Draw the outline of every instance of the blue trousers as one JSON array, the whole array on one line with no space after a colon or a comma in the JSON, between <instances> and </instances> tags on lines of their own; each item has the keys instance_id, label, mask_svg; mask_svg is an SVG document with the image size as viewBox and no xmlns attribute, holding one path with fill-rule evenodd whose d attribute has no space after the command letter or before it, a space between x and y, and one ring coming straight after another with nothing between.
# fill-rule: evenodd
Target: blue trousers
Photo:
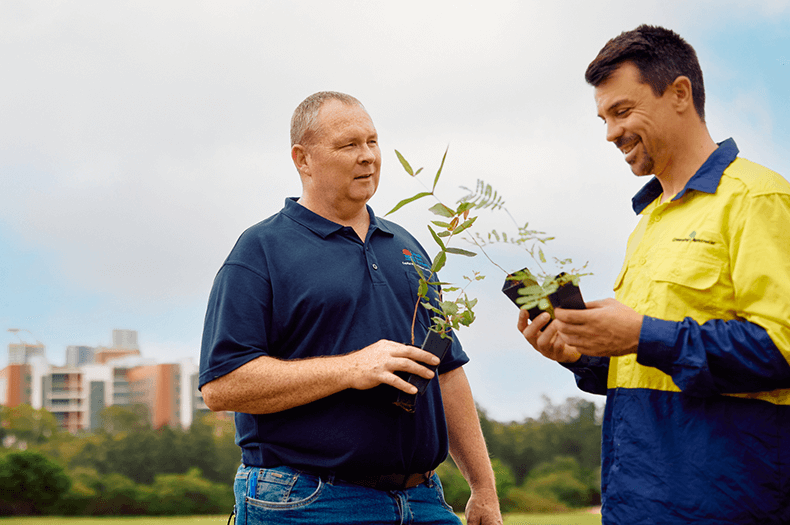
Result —
<instances>
[{"instance_id":1,"label":"blue trousers","mask_svg":"<svg viewBox=\"0 0 790 525\"><path fill-rule=\"evenodd\" d=\"M461 521L445 501L439 477L435 474L427 482L410 489L400 491L382 491L344 482L331 476L320 476L287 467L267 469L242 465L238 470L234 484L236 503L236 525L309 525L313 524L330 525L460 525Z\"/></svg>"}]
</instances>

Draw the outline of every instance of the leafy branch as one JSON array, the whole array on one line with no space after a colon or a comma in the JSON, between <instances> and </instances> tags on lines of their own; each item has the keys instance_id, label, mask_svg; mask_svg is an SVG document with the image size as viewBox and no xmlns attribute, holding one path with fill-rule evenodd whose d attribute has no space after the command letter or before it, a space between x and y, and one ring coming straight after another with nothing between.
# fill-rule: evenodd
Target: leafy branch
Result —
<instances>
[{"instance_id":1,"label":"leafy branch","mask_svg":"<svg viewBox=\"0 0 790 525\"><path fill-rule=\"evenodd\" d=\"M448 149L444 153L440 166L434 177L431 188L400 201L387 215L394 213L406 205L430 196L438 202L428 209L440 219L430 221L428 228L439 250L427 275L415 264L419 276L418 297L412 321L412 344L414 340L414 330L418 309L420 305L436 314L432 319L431 330L444 334L461 326L469 326L475 319L473 309L478 299L468 299L465 289L468 285L485 277L475 270L473 278L463 277L468 281L462 289L434 280L435 275L446 265L448 253L470 257L477 256L476 252L449 245L454 236L465 234L461 237L474 246L495 266L504 272L508 279L522 283L517 303L527 309L537 306L544 310L552 309L547 297L569 281L578 286L579 277L590 274L582 272L587 265L565 272L564 268L572 263L571 259L552 258L554 264L561 269L559 275L550 274L543 266L548 262L542 246L555 238L540 231L529 228L529 223L520 226L506 208L504 199L490 184L478 179L474 190L461 186L468 194L457 200L455 209L443 203L436 194L436 189L445 165ZM537 277L526 269L511 274L492 259L485 248L494 244L508 244L525 250L540 270ZM471 229L478 217L470 213L485 209L505 212L516 227L516 234L495 230L482 234ZM442 286L445 292L460 292L453 301L445 301L440 295L437 307L426 299L430 285ZM414 170L400 152L395 150L396 155L407 174L416 178L424 168ZM536 284L542 278L542 284Z\"/></svg>"},{"instance_id":2,"label":"leafy branch","mask_svg":"<svg viewBox=\"0 0 790 525\"><path fill-rule=\"evenodd\" d=\"M451 329L457 329L461 326L469 326L475 319L473 309L478 299L469 299L465 291L466 286L485 277L478 272L474 272L473 277L464 277L468 282L464 287L459 288L435 279L439 271L446 265L448 254L470 257L477 256L475 252L450 245L453 238L466 232L472 227L478 218L470 213L480 206L474 202L459 202L455 208L445 205L436 195L435 190L443 170L447 154L446 149L434 179L431 189L402 200L385 215L390 215L406 205L426 197L432 197L438 202L428 209L438 217L427 225L431 235L439 250L433 261L427 276L418 265L414 265L419 275L418 290L418 299L413 316L411 330L412 344L414 344L414 330L418 309L420 305L434 313L430 329L443 335L448 334ZM427 299L430 286L443 286L444 293L459 292L454 300L445 300L441 293L436 306ZM414 170L405 158L396 150L396 154L405 171L412 177L416 177L424 168Z\"/></svg>"}]
</instances>

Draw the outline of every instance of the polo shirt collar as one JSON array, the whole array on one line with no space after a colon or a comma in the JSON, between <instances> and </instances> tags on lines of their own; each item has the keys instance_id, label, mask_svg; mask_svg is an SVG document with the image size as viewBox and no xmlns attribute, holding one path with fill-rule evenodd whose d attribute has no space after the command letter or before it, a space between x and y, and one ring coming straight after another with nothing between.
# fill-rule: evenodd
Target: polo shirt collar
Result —
<instances>
[{"instance_id":1,"label":"polo shirt collar","mask_svg":"<svg viewBox=\"0 0 790 525\"><path fill-rule=\"evenodd\" d=\"M711 194L716 192L723 172L737 157L739 150L733 139L730 138L718 144L718 148L713 152L677 195L673 197L672 201L679 200L689 189ZM663 192L660 182L654 176L632 199L632 206L636 214L640 213Z\"/></svg>"},{"instance_id":2,"label":"polo shirt collar","mask_svg":"<svg viewBox=\"0 0 790 525\"><path fill-rule=\"evenodd\" d=\"M286 198L282 213L310 230L320 237L325 238L334 233L344 228L344 226L324 218L301 205L297 201L297 197ZM370 219L369 235L377 229L388 235L392 236L393 234L386 222L377 218L370 206L366 206Z\"/></svg>"}]
</instances>

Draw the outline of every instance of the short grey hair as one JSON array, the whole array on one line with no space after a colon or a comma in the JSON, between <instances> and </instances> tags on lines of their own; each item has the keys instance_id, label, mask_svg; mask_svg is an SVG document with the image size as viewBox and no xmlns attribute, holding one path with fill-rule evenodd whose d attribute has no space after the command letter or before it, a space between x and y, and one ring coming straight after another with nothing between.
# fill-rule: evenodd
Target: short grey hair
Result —
<instances>
[{"instance_id":1,"label":"short grey hair","mask_svg":"<svg viewBox=\"0 0 790 525\"><path fill-rule=\"evenodd\" d=\"M318 130L318 116L320 109L324 103L330 100L337 100L347 105L355 105L365 109L361 102L354 97L343 93L331 91L321 91L311 95L301 102L294 112L291 121L290 135L292 148L295 144L309 144Z\"/></svg>"}]
</instances>

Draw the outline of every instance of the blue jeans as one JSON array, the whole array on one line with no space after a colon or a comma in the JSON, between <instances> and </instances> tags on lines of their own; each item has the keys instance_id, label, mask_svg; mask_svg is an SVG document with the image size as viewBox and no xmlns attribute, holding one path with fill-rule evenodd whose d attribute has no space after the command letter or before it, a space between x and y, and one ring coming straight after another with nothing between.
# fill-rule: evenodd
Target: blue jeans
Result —
<instances>
[{"instance_id":1,"label":"blue jeans","mask_svg":"<svg viewBox=\"0 0 790 525\"><path fill-rule=\"evenodd\" d=\"M236 503L236 525L308 525L312 524L363 525L383 524L402 525L460 525L461 521L445 501L439 477L435 474L425 483L404 491L381 491L345 482L330 476L319 476L288 467L267 469L242 465L238 470L234 484Z\"/></svg>"}]
</instances>

